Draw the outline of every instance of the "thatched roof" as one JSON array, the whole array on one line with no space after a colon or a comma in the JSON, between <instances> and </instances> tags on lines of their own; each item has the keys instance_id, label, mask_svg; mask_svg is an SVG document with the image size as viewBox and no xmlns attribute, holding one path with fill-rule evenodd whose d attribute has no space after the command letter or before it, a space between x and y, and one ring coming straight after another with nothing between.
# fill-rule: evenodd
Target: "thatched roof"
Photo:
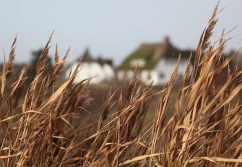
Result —
<instances>
[{"instance_id":1,"label":"thatched roof","mask_svg":"<svg viewBox=\"0 0 242 167\"><path fill-rule=\"evenodd\" d=\"M120 69L130 69L135 68L130 66L130 62L135 59L143 59L146 61L146 65L140 68L145 69L152 69L161 58L169 59L173 59L176 61L178 58L180 53L181 55L181 59L187 59L189 58L191 53L193 52L194 54L194 51L190 50L181 50L173 46L170 42L168 37L166 37L162 43L144 44L140 45L134 52L125 59L119 68Z\"/></svg>"}]
</instances>

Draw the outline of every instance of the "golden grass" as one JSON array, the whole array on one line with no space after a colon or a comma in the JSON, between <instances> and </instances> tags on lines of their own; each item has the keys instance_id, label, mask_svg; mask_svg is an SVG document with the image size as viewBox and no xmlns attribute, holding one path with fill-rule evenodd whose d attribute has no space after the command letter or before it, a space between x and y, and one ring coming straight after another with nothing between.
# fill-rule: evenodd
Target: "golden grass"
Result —
<instances>
[{"instance_id":1,"label":"golden grass","mask_svg":"<svg viewBox=\"0 0 242 167\"><path fill-rule=\"evenodd\" d=\"M87 112L85 108L93 100L89 96L88 85L91 78L73 86L73 81L79 70L79 66L74 70L66 81L56 90L55 83L57 76L63 68L69 49L61 62L56 48L55 62L50 72L46 75L46 61L49 49L50 37L37 64L36 76L24 95L24 101L19 101L25 86L27 66L24 67L18 77L14 77L13 63L15 56L15 50L16 38L13 42L8 63L4 62L3 70L0 76L1 85L0 100L0 166L86 166L90 167L105 166L198 166L242 166L242 102L241 98L242 80L242 67L238 64L231 70L228 65L234 55L228 57L221 62L221 58L228 40L224 39L228 33L224 32L218 41L212 44L209 40L216 22L217 6L199 41L196 53L194 65L192 70L188 64L185 75L174 104L168 105L169 96L178 74L179 61L166 86L159 93L153 93L151 85L145 86L139 81L137 69L130 83L124 82L122 90L117 101L114 100L114 96L118 91L110 92L101 111L93 111L85 118L79 117L81 112ZM155 96L160 96L153 121L147 123L145 119L150 100ZM216 82L222 71L228 69L227 81L220 87ZM127 85L128 89L127 97L123 97L124 89ZM171 118L166 118L167 113L174 111ZM99 115L98 119L94 119L95 115Z\"/></svg>"}]
</instances>

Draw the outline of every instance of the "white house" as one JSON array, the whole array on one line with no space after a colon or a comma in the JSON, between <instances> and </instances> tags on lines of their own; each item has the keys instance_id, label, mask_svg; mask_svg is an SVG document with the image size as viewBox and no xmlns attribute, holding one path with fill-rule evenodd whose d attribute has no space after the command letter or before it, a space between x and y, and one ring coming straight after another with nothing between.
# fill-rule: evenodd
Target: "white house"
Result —
<instances>
[{"instance_id":1,"label":"white house","mask_svg":"<svg viewBox=\"0 0 242 167\"><path fill-rule=\"evenodd\" d=\"M115 74L114 70L112 66L112 61L110 60L105 60L101 58L95 59L91 56L88 49L86 49L84 53L83 55L82 53L83 58L81 62L80 71L77 75L74 81L74 83L78 83L88 78L93 77L95 77L91 80L90 84L97 84L105 81L110 82L115 79ZM68 77L70 72L71 71L72 71L76 68L78 63L76 62L74 62L72 66L67 69L65 73L66 77Z\"/></svg>"},{"instance_id":2,"label":"white house","mask_svg":"<svg viewBox=\"0 0 242 167\"><path fill-rule=\"evenodd\" d=\"M150 84L153 80L153 85L161 85L166 84L176 66L179 55L181 53L181 61L179 67L179 73L178 80L181 80L184 76L190 54L195 52L187 50L183 51L178 49L172 45L167 37L166 37L162 43L148 44L143 44L129 56L125 59L118 69L117 75L117 79L122 82L124 79L126 75L128 79L131 79L133 75L135 66L136 67L137 63L139 67L140 80L146 84Z\"/></svg>"}]
</instances>

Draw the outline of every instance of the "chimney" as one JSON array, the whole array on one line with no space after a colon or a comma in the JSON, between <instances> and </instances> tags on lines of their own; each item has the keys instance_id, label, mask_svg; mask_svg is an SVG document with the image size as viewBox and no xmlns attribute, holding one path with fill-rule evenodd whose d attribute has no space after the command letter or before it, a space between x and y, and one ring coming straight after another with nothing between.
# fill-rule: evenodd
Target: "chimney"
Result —
<instances>
[{"instance_id":1,"label":"chimney","mask_svg":"<svg viewBox=\"0 0 242 167\"><path fill-rule=\"evenodd\" d=\"M89 55L89 49L90 48L86 47L84 53L84 55Z\"/></svg>"},{"instance_id":2,"label":"chimney","mask_svg":"<svg viewBox=\"0 0 242 167\"><path fill-rule=\"evenodd\" d=\"M167 46L170 46L170 40L168 36L165 36L164 41L163 39L163 43Z\"/></svg>"}]
</instances>

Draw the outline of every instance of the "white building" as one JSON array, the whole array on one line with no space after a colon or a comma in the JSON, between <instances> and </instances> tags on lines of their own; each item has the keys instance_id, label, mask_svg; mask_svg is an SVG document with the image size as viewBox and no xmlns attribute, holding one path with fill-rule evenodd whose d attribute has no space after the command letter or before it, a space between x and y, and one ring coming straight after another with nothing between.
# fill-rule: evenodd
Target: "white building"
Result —
<instances>
[{"instance_id":1,"label":"white building","mask_svg":"<svg viewBox=\"0 0 242 167\"><path fill-rule=\"evenodd\" d=\"M129 56L125 59L119 68L118 67L117 77L120 82L124 80L125 76L129 79L131 79L133 75L135 66L138 64L139 68L138 67L141 81L147 84L151 83L153 80L153 85L161 85L166 84L176 66L179 55L181 53L181 61L179 67L179 71L178 80L181 80L184 76L187 65L188 60L192 51L186 50L187 51L182 51L171 45L170 40L166 37L162 43L148 44L143 44ZM194 51L193 54L194 56Z\"/></svg>"},{"instance_id":2,"label":"white building","mask_svg":"<svg viewBox=\"0 0 242 167\"><path fill-rule=\"evenodd\" d=\"M83 56L83 58L81 62L80 71L77 75L74 81L74 83L78 83L88 78L93 77L95 77L91 80L90 84L97 84L106 81L106 82L110 82L114 80L115 78L115 74L114 70L112 66L112 61L108 60L105 60L101 58L95 59L91 56L88 49L86 49L86 50L82 56ZM75 68L76 68L78 63L76 62L74 62L72 66L67 69L65 74L67 78L68 77L71 70L73 72Z\"/></svg>"}]
</instances>

